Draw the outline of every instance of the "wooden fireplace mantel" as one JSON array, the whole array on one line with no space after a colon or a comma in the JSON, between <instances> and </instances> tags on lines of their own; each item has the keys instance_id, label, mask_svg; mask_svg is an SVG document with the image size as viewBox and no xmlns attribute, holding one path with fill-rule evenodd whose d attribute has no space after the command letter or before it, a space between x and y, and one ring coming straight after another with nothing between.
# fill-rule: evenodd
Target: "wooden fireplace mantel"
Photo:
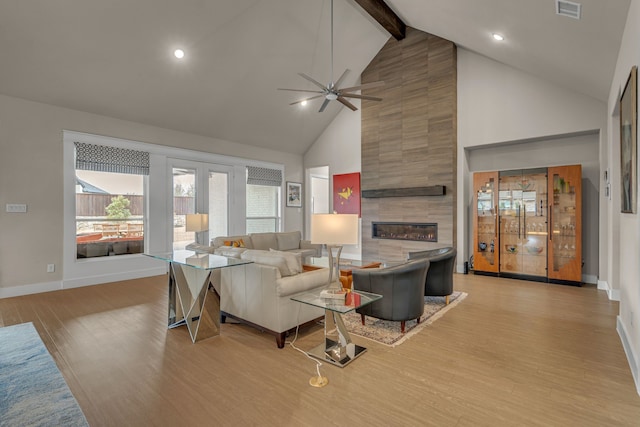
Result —
<instances>
[{"instance_id":1,"label":"wooden fireplace mantel","mask_svg":"<svg viewBox=\"0 0 640 427\"><path fill-rule=\"evenodd\" d=\"M442 185L436 185L432 186L388 189L366 190L362 190L362 197L366 198L402 197L431 196L442 196L446 194L446 187Z\"/></svg>"}]
</instances>

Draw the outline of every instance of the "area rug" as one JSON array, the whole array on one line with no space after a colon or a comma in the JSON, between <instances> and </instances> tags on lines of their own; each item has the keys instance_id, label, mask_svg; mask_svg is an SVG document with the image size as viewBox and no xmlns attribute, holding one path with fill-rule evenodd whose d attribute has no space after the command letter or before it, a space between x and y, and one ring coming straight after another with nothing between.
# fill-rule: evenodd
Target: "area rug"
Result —
<instances>
[{"instance_id":1,"label":"area rug","mask_svg":"<svg viewBox=\"0 0 640 427\"><path fill-rule=\"evenodd\" d=\"M420 324L413 320L406 322L404 335L401 332L400 322L395 322L378 319L367 316L365 325L361 325L361 315L355 312L351 312L343 316L343 320L347 329L349 334L356 335L390 346L397 346L416 334L425 327L441 317L447 312L453 308L466 298L467 294L463 292L454 292L450 297L450 303L446 306L444 297L424 297L425 303L424 313L421 317Z\"/></svg>"},{"instance_id":2,"label":"area rug","mask_svg":"<svg viewBox=\"0 0 640 427\"><path fill-rule=\"evenodd\" d=\"M86 419L59 370L32 323L25 323L17 325L0 328L0 426L88 426Z\"/></svg>"}]
</instances>

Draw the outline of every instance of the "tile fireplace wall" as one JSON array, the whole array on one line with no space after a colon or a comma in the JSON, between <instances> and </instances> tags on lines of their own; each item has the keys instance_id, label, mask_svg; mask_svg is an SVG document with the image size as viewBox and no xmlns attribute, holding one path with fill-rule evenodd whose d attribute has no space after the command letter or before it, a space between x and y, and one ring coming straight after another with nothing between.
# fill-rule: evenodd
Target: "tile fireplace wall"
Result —
<instances>
[{"instance_id":1,"label":"tile fireplace wall","mask_svg":"<svg viewBox=\"0 0 640 427\"><path fill-rule=\"evenodd\" d=\"M407 37L401 41L391 38L362 74L362 83L384 80L386 86L362 92L363 94L383 97L383 102L362 101L362 190L388 189L442 185L446 186L446 195L439 196L362 198L362 259L403 259L409 251L455 245L456 235L457 89L457 60L456 47L453 42L407 27ZM437 223L438 242L427 242L372 238L372 222L394 222Z\"/></svg>"}]
</instances>

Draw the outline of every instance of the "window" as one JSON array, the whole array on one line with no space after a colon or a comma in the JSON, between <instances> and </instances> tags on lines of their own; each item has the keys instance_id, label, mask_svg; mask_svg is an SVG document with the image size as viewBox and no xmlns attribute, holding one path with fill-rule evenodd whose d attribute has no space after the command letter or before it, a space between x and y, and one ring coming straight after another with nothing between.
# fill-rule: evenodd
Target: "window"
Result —
<instances>
[{"instance_id":1,"label":"window","mask_svg":"<svg viewBox=\"0 0 640 427\"><path fill-rule=\"evenodd\" d=\"M142 253L144 250L144 233L145 227L144 202L144 192L145 174L148 174L148 153L105 146L80 143L76 143L75 197L76 215L76 259Z\"/></svg>"},{"instance_id":2,"label":"window","mask_svg":"<svg viewBox=\"0 0 640 427\"><path fill-rule=\"evenodd\" d=\"M282 171L273 169L254 167L247 167L246 206L246 233L271 232L279 231L281 226L281 199Z\"/></svg>"}]
</instances>

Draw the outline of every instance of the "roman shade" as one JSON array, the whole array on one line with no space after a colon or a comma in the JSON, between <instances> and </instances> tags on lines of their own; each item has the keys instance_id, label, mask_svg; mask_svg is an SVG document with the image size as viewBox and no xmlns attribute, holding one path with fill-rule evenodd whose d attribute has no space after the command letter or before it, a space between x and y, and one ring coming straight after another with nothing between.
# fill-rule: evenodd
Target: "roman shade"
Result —
<instances>
[{"instance_id":1,"label":"roman shade","mask_svg":"<svg viewBox=\"0 0 640 427\"><path fill-rule=\"evenodd\" d=\"M76 154L76 169L106 172L145 175L149 175L149 153L147 152L122 148L75 142Z\"/></svg>"},{"instance_id":2,"label":"roman shade","mask_svg":"<svg viewBox=\"0 0 640 427\"><path fill-rule=\"evenodd\" d=\"M282 170L251 166L247 166L247 184L255 185L274 186L278 187L282 185Z\"/></svg>"}]
</instances>

